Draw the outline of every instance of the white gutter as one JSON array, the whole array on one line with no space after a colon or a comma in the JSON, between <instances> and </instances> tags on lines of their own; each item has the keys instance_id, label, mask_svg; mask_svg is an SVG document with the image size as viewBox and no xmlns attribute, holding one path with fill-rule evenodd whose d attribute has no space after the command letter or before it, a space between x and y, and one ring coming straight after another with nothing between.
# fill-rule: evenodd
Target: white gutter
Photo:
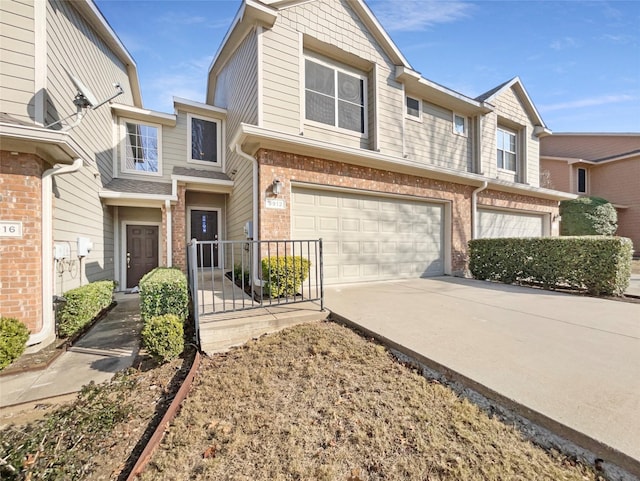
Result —
<instances>
[{"instance_id":1,"label":"white gutter","mask_svg":"<svg viewBox=\"0 0 640 481\"><path fill-rule=\"evenodd\" d=\"M482 185L474 190L472 193L472 232L471 239L476 239L477 237L478 220L477 217L477 194L484 190L488 188L488 182L484 181Z\"/></svg>"},{"instance_id":2,"label":"white gutter","mask_svg":"<svg viewBox=\"0 0 640 481\"><path fill-rule=\"evenodd\" d=\"M242 150L240 143L235 143L235 150L238 155L246 160L251 161L253 170L253 190L253 219L252 221L253 225L252 240L256 241L259 240L259 234L258 226L259 216L259 199L258 170L258 163L256 158L248 154ZM263 285L262 280L259 278L258 273L259 246L257 242L253 242L253 247L252 285L259 287Z\"/></svg>"},{"instance_id":3,"label":"white gutter","mask_svg":"<svg viewBox=\"0 0 640 481\"><path fill-rule=\"evenodd\" d=\"M172 223L171 202L168 198L165 201L166 229L166 249L167 251L166 256L166 261L167 267L172 267Z\"/></svg>"},{"instance_id":4,"label":"white gutter","mask_svg":"<svg viewBox=\"0 0 640 481\"><path fill-rule=\"evenodd\" d=\"M77 157L71 165L63 165L57 164L52 168L45 171L42 175L41 190L42 248L42 328L40 332L31 335L27 342L27 346L35 345L55 336L55 320L52 315L51 305L53 298L53 251L51 243L53 236L53 205L51 197L52 189L52 178L57 175L61 175L76 172L83 166L83 160Z\"/></svg>"}]
</instances>

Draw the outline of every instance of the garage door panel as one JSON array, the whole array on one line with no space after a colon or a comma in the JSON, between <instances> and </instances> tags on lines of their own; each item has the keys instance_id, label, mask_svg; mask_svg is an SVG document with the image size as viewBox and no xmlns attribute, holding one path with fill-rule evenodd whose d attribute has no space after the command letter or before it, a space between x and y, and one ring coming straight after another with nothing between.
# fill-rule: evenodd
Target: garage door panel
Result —
<instances>
[{"instance_id":1,"label":"garage door panel","mask_svg":"<svg viewBox=\"0 0 640 481\"><path fill-rule=\"evenodd\" d=\"M325 261L325 280L327 284L412 277L442 274L442 206L423 202L374 196L367 194L360 194L307 189L294 187L292 198L293 238L300 238L303 233L305 238L323 237ZM308 217L312 217L316 220L312 223Z\"/></svg>"},{"instance_id":2,"label":"garage door panel","mask_svg":"<svg viewBox=\"0 0 640 481\"><path fill-rule=\"evenodd\" d=\"M479 209L478 213L479 221L478 238L525 237L539 237L543 235L544 229L544 215L536 214L491 210L487 209Z\"/></svg>"}]
</instances>

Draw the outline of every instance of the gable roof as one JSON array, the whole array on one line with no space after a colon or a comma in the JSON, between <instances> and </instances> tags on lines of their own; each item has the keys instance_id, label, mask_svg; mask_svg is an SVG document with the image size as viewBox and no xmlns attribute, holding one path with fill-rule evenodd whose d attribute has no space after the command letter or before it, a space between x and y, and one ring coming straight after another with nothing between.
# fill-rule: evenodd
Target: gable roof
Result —
<instances>
[{"instance_id":1,"label":"gable roof","mask_svg":"<svg viewBox=\"0 0 640 481\"><path fill-rule=\"evenodd\" d=\"M548 135L551 134L528 94L522 82L517 75L510 80L499 85L477 97L476 100L480 102L487 102L489 103L503 92L509 89L513 88L524 104L525 108L534 121L534 125L539 126L540 128L538 133L534 132L534 134L538 135L543 133Z\"/></svg>"}]
</instances>

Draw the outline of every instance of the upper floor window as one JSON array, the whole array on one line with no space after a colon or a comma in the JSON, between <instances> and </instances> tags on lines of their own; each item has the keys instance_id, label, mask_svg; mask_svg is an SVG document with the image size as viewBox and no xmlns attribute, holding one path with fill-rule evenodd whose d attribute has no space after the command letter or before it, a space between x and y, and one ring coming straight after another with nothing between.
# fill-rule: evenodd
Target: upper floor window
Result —
<instances>
[{"instance_id":1,"label":"upper floor window","mask_svg":"<svg viewBox=\"0 0 640 481\"><path fill-rule=\"evenodd\" d=\"M161 153L161 131L160 126L151 124L145 124L127 120L122 123L125 133L125 140L123 144L124 151L122 156L123 160L123 171L128 172L143 173L157 175L161 175L161 165L160 161Z\"/></svg>"},{"instance_id":2,"label":"upper floor window","mask_svg":"<svg viewBox=\"0 0 640 481\"><path fill-rule=\"evenodd\" d=\"M516 133L499 127L497 130L497 168L515 172L516 172L517 161L516 148Z\"/></svg>"},{"instance_id":3,"label":"upper floor window","mask_svg":"<svg viewBox=\"0 0 640 481\"><path fill-rule=\"evenodd\" d=\"M418 99L407 96L406 99L406 113L407 117L416 120L420 120L422 116L421 115L421 110L422 112L421 106L422 102Z\"/></svg>"},{"instance_id":4,"label":"upper floor window","mask_svg":"<svg viewBox=\"0 0 640 481\"><path fill-rule=\"evenodd\" d=\"M587 192L587 170L583 168L578 168L577 171L577 193L582 194L586 194Z\"/></svg>"},{"instance_id":5,"label":"upper floor window","mask_svg":"<svg viewBox=\"0 0 640 481\"><path fill-rule=\"evenodd\" d=\"M204 118L189 114L188 119L190 146L190 155L189 160L194 162L205 163L208 165L216 165L220 163L221 129L218 121Z\"/></svg>"},{"instance_id":6,"label":"upper floor window","mask_svg":"<svg viewBox=\"0 0 640 481\"><path fill-rule=\"evenodd\" d=\"M314 59L307 59L305 61L305 119L362 134L366 134L366 76L358 75L345 69Z\"/></svg>"},{"instance_id":7,"label":"upper floor window","mask_svg":"<svg viewBox=\"0 0 640 481\"><path fill-rule=\"evenodd\" d=\"M466 136L467 134L467 121L466 117L453 113L453 132L459 135Z\"/></svg>"}]
</instances>

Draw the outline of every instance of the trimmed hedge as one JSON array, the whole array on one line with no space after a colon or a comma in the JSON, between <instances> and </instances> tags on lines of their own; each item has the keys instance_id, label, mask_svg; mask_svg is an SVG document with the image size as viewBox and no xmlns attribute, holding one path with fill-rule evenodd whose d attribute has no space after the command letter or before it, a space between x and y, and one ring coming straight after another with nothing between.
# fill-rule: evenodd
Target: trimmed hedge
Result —
<instances>
[{"instance_id":1,"label":"trimmed hedge","mask_svg":"<svg viewBox=\"0 0 640 481\"><path fill-rule=\"evenodd\" d=\"M593 295L622 295L628 286L631 272L632 244L630 239L620 237L582 236L575 237L519 238L479 239L469 241L470 265L471 274L477 279L498 281L509 284L518 282L537 283L548 289L560 287L584 290Z\"/></svg>"},{"instance_id":2,"label":"trimmed hedge","mask_svg":"<svg viewBox=\"0 0 640 481\"><path fill-rule=\"evenodd\" d=\"M113 290L115 285L113 281L98 281L68 291L63 294L66 301L60 308L58 312L58 335L61 337L68 337L74 335L95 318L101 311L109 306L113 300Z\"/></svg>"},{"instance_id":3,"label":"trimmed hedge","mask_svg":"<svg viewBox=\"0 0 640 481\"><path fill-rule=\"evenodd\" d=\"M573 200L561 201L559 212L562 219L560 229L560 234L564 236L603 235L610 236L616 233L617 227L617 212L611 203L604 199L597 197L581 197Z\"/></svg>"},{"instance_id":4,"label":"trimmed hedge","mask_svg":"<svg viewBox=\"0 0 640 481\"><path fill-rule=\"evenodd\" d=\"M262 276L265 281L265 292L272 297L290 296L296 294L299 290L302 284L309 274L311 264L309 260L299 256L270 256L262 259Z\"/></svg>"},{"instance_id":5,"label":"trimmed hedge","mask_svg":"<svg viewBox=\"0 0 640 481\"><path fill-rule=\"evenodd\" d=\"M140 296L140 303L141 317L145 321L153 317L160 316L167 314L175 314L182 322L188 317L189 307L189 300L187 280L185 275L179 270L175 268L158 267L146 274L139 282Z\"/></svg>"},{"instance_id":6,"label":"trimmed hedge","mask_svg":"<svg viewBox=\"0 0 640 481\"><path fill-rule=\"evenodd\" d=\"M184 327L183 322L176 314L167 314L161 316L151 317L145 321L141 335L143 345L154 359L161 363L167 362L179 356L184 351Z\"/></svg>"},{"instance_id":7,"label":"trimmed hedge","mask_svg":"<svg viewBox=\"0 0 640 481\"><path fill-rule=\"evenodd\" d=\"M0 317L0 371L20 356L24 351L29 336L29 332L25 324L15 318L5 317Z\"/></svg>"}]
</instances>

